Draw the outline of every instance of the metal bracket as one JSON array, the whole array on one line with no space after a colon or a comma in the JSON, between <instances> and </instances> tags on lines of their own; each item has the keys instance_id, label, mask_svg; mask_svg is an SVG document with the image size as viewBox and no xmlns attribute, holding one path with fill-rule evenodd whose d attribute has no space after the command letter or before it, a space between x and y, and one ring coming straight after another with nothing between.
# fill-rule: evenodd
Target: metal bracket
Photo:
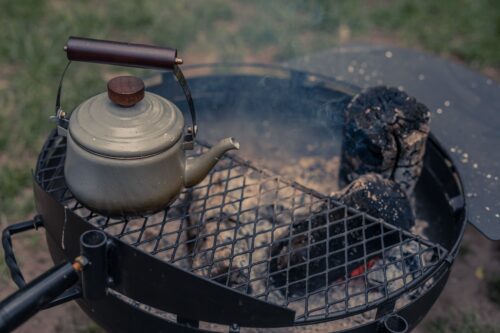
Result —
<instances>
[{"instance_id":1,"label":"metal bracket","mask_svg":"<svg viewBox=\"0 0 500 333\"><path fill-rule=\"evenodd\" d=\"M74 287L67 290L55 299L42 308L44 309L48 309L61 304L66 303L73 300L78 299L82 297L82 292L80 287Z\"/></svg>"},{"instance_id":2,"label":"metal bracket","mask_svg":"<svg viewBox=\"0 0 500 333\"><path fill-rule=\"evenodd\" d=\"M376 315L376 319L380 319L388 315L389 314L394 312L396 300L395 299L391 299L386 302L382 303L377 309Z\"/></svg>"},{"instance_id":3,"label":"metal bracket","mask_svg":"<svg viewBox=\"0 0 500 333\"><path fill-rule=\"evenodd\" d=\"M450 254L449 254L445 257L445 261L450 267L453 264L454 260L454 256Z\"/></svg>"},{"instance_id":4,"label":"metal bracket","mask_svg":"<svg viewBox=\"0 0 500 333\"><path fill-rule=\"evenodd\" d=\"M398 314L394 313L385 316L380 320L379 325L379 333L407 333L409 328L408 323L405 318Z\"/></svg>"},{"instance_id":5,"label":"metal bracket","mask_svg":"<svg viewBox=\"0 0 500 333\"><path fill-rule=\"evenodd\" d=\"M196 124L195 126L195 130L193 133L193 127L188 127L187 129L187 133L184 137L183 149L186 150L193 150L194 148L194 143L195 137L194 132L196 132Z\"/></svg>"},{"instance_id":6,"label":"metal bracket","mask_svg":"<svg viewBox=\"0 0 500 333\"><path fill-rule=\"evenodd\" d=\"M240 333L240 326L236 324L232 324L229 329L229 333Z\"/></svg>"},{"instance_id":7,"label":"metal bracket","mask_svg":"<svg viewBox=\"0 0 500 333\"><path fill-rule=\"evenodd\" d=\"M107 284L108 280L107 275L107 257L108 237L102 230L89 230L82 233L80 239L80 254L89 260L89 269L83 270L82 275L83 294L86 299L95 300L103 298L107 293Z\"/></svg>"},{"instance_id":8,"label":"metal bracket","mask_svg":"<svg viewBox=\"0 0 500 333\"><path fill-rule=\"evenodd\" d=\"M55 116L50 116L49 119L50 121L58 123L57 124L57 132L59 136L61 136L66 137L69 124L69 120L66 117L66 113L59 107L57 111Z\"/></svg>"}]
</instances>

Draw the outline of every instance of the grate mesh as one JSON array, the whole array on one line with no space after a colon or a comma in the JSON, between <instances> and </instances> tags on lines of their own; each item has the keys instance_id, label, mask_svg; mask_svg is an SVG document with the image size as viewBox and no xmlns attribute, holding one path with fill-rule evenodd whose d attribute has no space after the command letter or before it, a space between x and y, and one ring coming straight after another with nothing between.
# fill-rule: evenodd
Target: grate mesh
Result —
<instances>
[{"instance_id":1,"label":"grate mesh","mask_svg":"<svg viewBox=\"0 0 500 333\"><path fill-rule=\"evenodd\" d=\"M440 246L341 204L298 184L254 167L248 163L231 156L224 157L201 184L184 191L175 203L163 211L146 217L116 219L102 216L85 208L71 195L64 182L65 139L57 136L54 132L47 141L40 155L37 167L36 177L42 188L90 223L129 244L168 262L199 275L271 303L286 306L296 311L296 323L345 317L375 308L389 299L395 299L403 295L415 296L429 284L424 283L436 271L448 253ZM195 155L205 150L207 146L199 145Z\"/></svg>"}]
</instances>

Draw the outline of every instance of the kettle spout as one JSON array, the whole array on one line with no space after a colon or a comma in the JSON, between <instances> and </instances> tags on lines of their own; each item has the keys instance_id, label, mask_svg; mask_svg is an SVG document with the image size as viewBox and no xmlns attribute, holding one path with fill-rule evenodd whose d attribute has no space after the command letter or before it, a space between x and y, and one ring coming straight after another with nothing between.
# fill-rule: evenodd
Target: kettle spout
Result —
<instances>
[{"instance_id":1,"label":"kettle spout","mask_svg":"<svg viewBox=\"0 0 500 333\"><path fill-rule=\"evenodd\" d=\"M191 157L186 159L185 176L185 187L191 187L201 182L220 159L225 152L231 150L240 148L240 144L232 138L226 138L220 141L207 152L200 156L196 157Z\"/></svg>"}]
</instances>

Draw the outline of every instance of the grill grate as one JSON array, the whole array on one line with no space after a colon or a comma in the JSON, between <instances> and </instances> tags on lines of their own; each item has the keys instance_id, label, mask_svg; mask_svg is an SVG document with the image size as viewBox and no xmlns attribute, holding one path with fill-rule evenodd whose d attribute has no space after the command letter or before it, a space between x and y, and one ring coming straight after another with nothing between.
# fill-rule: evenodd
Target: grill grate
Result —
<instances>
[{"instance_id":1,"label":"grill grate","mask_svg":"<svg viewBox=\"0 0 500 333\"><path fill-rule=\"evenodd\" d=\"M432 284L431 277L447 256L447 251L440 246L334 201L327 197L277 175L256 168L241 159L226 155L211 172L202 183L183 192L175 203L163 211L146 217L117 219L102 216L85 208L71 195L64 182L65 139L53 132L47 141L38 161L36 177L42 188L90 223L127 243L168 262L199 275L269 302L296 310L296 323L346 317L370 310L391 299L396 299L403 295L414 296ZM198 145L197 155L208 148Z\"/></svg>"}]
</instances>

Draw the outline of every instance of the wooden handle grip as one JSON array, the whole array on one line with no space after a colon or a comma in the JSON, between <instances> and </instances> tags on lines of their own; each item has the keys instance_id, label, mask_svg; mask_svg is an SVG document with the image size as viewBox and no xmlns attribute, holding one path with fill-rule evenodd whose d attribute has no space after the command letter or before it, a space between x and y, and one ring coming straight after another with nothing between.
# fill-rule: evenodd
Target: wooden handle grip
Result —
<instances>
[{"instance_id":1,"label":"wooden handle grip","mask_svg":"<svg viewBox=\"0 0 500 333\"><path fill-rule=\"evenodd\" d=\"M177 57L177 49L147 45L127 43L112 41L75 37L70 37L64 49L67 53L68 60L119 65L133 67L165 69L173 69L176 64L181 64L182 60Z\"/></svg>"}]
</instances>

